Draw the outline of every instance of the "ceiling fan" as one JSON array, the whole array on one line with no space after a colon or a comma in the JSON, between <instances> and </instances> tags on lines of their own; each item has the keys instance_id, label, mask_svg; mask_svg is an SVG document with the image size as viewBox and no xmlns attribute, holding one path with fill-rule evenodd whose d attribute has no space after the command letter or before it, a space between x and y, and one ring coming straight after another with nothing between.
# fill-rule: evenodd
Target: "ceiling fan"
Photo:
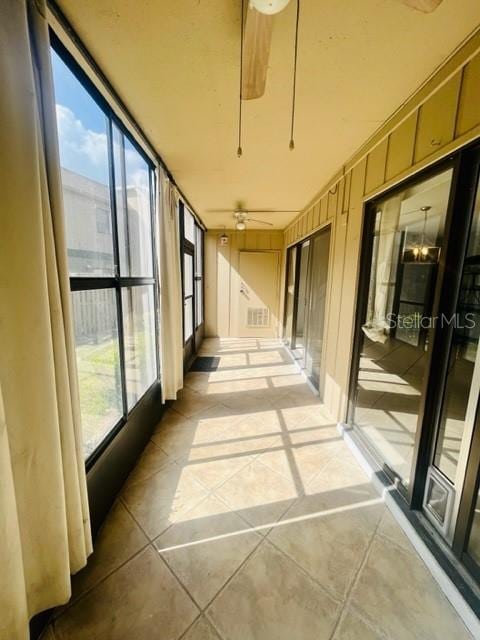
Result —
<instances>
[{"instance_id":1,"label":"ceiling fan","mask_svg":"<svg viewBox=\"0 0 480 640\"><path fill-rule=\"evenodd\" d=\"M285 9L291 0L247 0L247 4L243 26L242 57L241 88L241 100L249 100L259 98L264 94L265 89L274 15ZM443 0L395 0L411 8L426 13L432 12L440 5ZM298 21L298 3L297 5L297 23Z\"/></svg>"},{"instance_id":2,"label":"ceiling fan","mask_svg":"<svg viewBox=\"0 0 480 640\"><path fill-rule=\"evenodd\" d=\"M240 231L246 230L246 222L254 222L269 226L274 226L273 223L267 221L253 218L249 215L252 213L298 213L298 210L287 210L265 209L245 209L240 205L233 209L212 209L207 211L210 213L232 213L235 223L235 228Z\"/></svg>"}]
</instances>

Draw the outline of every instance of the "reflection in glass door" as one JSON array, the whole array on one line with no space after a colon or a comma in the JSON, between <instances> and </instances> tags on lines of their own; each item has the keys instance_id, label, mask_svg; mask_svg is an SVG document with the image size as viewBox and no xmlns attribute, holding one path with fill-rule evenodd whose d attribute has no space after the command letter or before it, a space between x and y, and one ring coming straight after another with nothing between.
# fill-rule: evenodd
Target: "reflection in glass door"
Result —
<instances>
[{"instance_id":1,"label":"reflection in glass door","mask_svg":"<svg viewBox=\"0 0 480 640\"><path fill-rule=\"evenodd\" d=\"M362 314L358 348L359 364L353 391L351 419L356 428L376 457L405 484L409 484L416 437L424 393L424 382L427 372L427 356L430 346L432 302L437 278L437 265L444 240L444 231L453 171L449 169L429 179L397 192L393 195L377 202L370 213L368 240L372 248L370 260L368 290Z\"/></svg>"},{"instance_id":2,"label":"reflection in glass door","mask_svg":"<svg viewBox=\"0 0 480 640\"><path fill-rule=\"evenodd\" d=\"M323 383L321 379L321 370L323 347L325 310L326 306L330 235L330 226L313 237L311 241L310 259L309 293L308 298L309 302L307 328L307 335L305 347L305 370L316 388L323 394Z\"/></svg>"}]
</instances>

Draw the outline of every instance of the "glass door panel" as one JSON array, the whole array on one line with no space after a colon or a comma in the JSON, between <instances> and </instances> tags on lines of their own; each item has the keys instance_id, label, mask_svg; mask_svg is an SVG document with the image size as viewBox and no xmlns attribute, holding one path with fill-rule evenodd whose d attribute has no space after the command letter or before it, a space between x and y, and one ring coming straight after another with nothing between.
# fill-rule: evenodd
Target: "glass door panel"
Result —
<instances>
[{"instance_id":1,"label":"glass door panel","mask_svg":"<svg viewBox=\"0 0 480 640\"><path fill-rule=\"evenodd\" d=\"M462 276L454 326L444 398L434 457L434 465L455 485L462 444L466 434L469 445L480 387L480 364L478 355L478 345L480 330L480 198L477 192L476 201Z\"/></svg>"},{"instance_id":2,"label":"glass door panel","mask_svg":"<svg viewBox=\"0 0 480 640\"><path fill-rule=\"evenodd\" d=\"M353 399L353 423L380 460L408 485L410 478L414 446L422 398L429 345L433 294L436 286L438 261L444 237L444 228L452 178L451 169L375 203L376 209L372 226L373 237L368 296L360 334L360 358Z\"/></svg>"},{"instance_id":3,"label":"glass door panel","mask_svg":"<svg viewBox=\"0 0 480 640\"><path fill-rule=\"evenodd\" d=\"M304 348L306 312L308 289L307 285L308 281L308 265L309 259L310 241L306 241L301 245L300 252L300 260L298 280L297 306L295 324L295 336L294 345L296 359L304 359Z\"/></svg>"},{"instance_id":4,"label":"glass door panel","mask_svg":"<svg viewBox=\"0 0 480 640\"><path fill-rule=\"evenodd\" d=\"M283 339L286 344L290 345L292 341L293 315L294 311L295 276L295 266L297 251L296 247L291 247L287 253L287 278L285 294L285 305L284 326Z\"/></svg>"},{"instance_id":5,"label":"glass door panel","mask_svg":"<svg viewBox=\"0 0 480 640\"><path fill-rule=\"evenodd\" d=\"M310 269L310 288L305 359L305 366L307 374L322 395L323 391L320 376L323 348L325 310L326 304L330 235L330 227L315 235L311 242Z\"/></svg>"}]
</instances>

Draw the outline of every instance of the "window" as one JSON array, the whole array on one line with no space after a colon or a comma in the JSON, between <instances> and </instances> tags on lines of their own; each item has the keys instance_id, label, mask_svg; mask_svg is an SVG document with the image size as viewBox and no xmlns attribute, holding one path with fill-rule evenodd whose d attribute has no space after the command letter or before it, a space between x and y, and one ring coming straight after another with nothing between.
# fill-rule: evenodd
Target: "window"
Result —
<instances>
[{"instance_id":1,"label":"window","mask_svg":"<svg viewBox=\"0 0 480 640\"><path fill-rule=\"evenodd\" d=\"M96 229L98 234L110 234L110 212L107 210L98 208L97 210L96 225Z\"/></svg>"},{"instance_id":2,"label":"window","mask_svg":"<svg viewBox=\"0 0 480 640\"><path fill-rule=\"evenodd\" d=\"M203 322L203 231L199 226L195 226L195 327L198 328Z\"/></svg>"},{"instance_id":3,"label":"window","mask_svg":"<svg viewBox=\"0 0 480 640\"><path fill-rule=\"evenodd\" d=\"M181 203L179 210L183 232L181 240L181 249L183 256L183 280L184 302L184 343L187 344L194 336L194 332L203 322L203 231L197 223L194 217L185 204Z\"/></svg>"},{"instance_id":4,"label":"window","mask_svg":"<svg viewBox=\"0 0 480 640\"><path fill-rule=\"evenodd\" d=\"M129 138L101 98L94 98L95 92L72 63L66 63L68 56L52 51L52 57L62 181L66 221L67 249L72 296L85 456L90 456L113 430L126 421L129 412L157 379L157 360L155 320L156 296L152 240L152 169L149 162Z\"/></svg>"}]
</instances>

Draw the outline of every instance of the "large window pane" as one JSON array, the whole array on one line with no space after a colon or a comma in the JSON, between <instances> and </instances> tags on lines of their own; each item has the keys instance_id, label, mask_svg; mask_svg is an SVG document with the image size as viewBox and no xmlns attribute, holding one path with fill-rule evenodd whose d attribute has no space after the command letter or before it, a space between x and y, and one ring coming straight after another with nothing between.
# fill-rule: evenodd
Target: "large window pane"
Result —
<instances>
[{"instance_id":1,"label":"large window pane","mask_svg":"<svg viewBox=\"0 0 480 640\"><path fill-rule=\"evenodd\" d=\"M124 325L125 359L125 365L128 408L132 408L149 387L153 384L157 377L156 364L154 308L154 297L153 286L137 286L123 289L122 294Z\"/></svg>"},{"instance_id":2,"label":"large window pane","mask_svg":"<svg viewBox=\"0 0 480 640\"><path fill-rule=\"evenodd\" d=\"M189 254L185 253L184 256L184 293L185 297L193 295L193 256Z\"/></svg>"},{"instance_id":3,"label":"large window pane","mask_svg":"<svg viewBox=\"0 0 480 640\"><path fill-rule=\"evenodd\" d=\"M117 211L118 232L121 276L134 277L151 277L153 272L152 251L150 172L148 164L124 135L114 125L113 131L115 178L115 192Z\"/></svg>"},{"instance_id":4,"label":"large window pane","mask_svg":"<svg viewBox=\"0 0 480 640\"><path fill-rule=\"evenodd\" d=\"M195 243L195 219L186 206L184 206L184 237L188 240L193 244Z\"/></svg>"},{"instance_id":5,"label":"large window pane","mask_svg":"<svg viewBox=\"0 0 480 640\"><path fill-rule=\"evenodd\" d=\"M360 368L358 372L354 413L354 423L377 452L380 459L392 469L408 484L427 361L427 354L430 343L430 332L433 297L437 275L438 256L443 243L444 228L453 171L449 170L403 191L376 204L375 225L367 313L362 327Z\"/></svg>"},{"instance_id":6,"label":"large window pane","mask_svg":"<svg viewBox=\"0 0 480 640\"><path fill-rule=\"evenodd\" d=\"M201 276L203 273L203 232L197 225L195 229L196 233L195 238L196 238L195 245L195 260L196 264L195 267L195 271L197 276Z\"/></svg>"},{"instance_id":7,"label":"large window pane","mask_svg":"<svg viewBox=\"0 0 480 640\"><path fill-rule=\"evenodd\" d=\"M185 299L184 304L184 342L187 342L193 333L193 307L192 309L193 298L189 298Z\"/></svg>"},{"instance_id":8,"label":"large window pane","mask_svg":"<svg viewBox=\"0 0 480 640\"><path fill-rule=\"evenodd\" d=\"M52 58L63 193L66 221L67 246L70 276L110 276L114 274L114 269L107 133L107 120L104 113L56 53L52 51Z\"/></svg>"},{"instance_id":9,"label":"large window pane","mask_svg":"<svg viewBox=\"0 0 480 640\"><path fill-rule=\"evenodd\" d=\"M196 303L196 327L203 323L203 280L201 279L196 281L196 295L195 299Z\"/></svg>"},{"instance_id":10,"label":"large window pane","mask_svg":"<svg viewBox=\"0 0 480 640\"><path fill-rule=\"evenodd\" d=\"M122 398L116 298L114 289L102 289L72 292L77 362L79 380L82 424L85 455L88 456L122 417Z\"/></svg>"}]
</instances>

